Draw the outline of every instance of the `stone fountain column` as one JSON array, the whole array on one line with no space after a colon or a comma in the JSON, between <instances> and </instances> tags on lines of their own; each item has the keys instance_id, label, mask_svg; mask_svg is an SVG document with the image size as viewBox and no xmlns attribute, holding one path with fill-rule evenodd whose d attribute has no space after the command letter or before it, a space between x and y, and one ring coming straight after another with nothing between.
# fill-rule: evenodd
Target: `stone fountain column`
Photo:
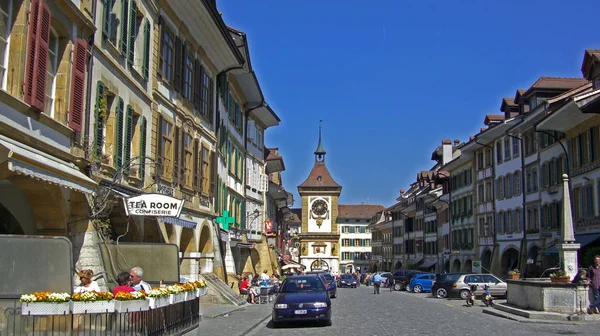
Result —
<instances>
[{"instance_id":1,"label":"stone fountain column","mask_svg":"<svg viewBox=\"0 0 600 336\"><path fill-rule=\"evenodd\" d=\"M562 242L556 245L559 252L559 256L562 267L572 279L576 276L578 269L577 251L579 250L580 244L575 242L572 212L569 188L569 178L567 174L563 174L563 215Z\"/></svg>"}]
</instances>

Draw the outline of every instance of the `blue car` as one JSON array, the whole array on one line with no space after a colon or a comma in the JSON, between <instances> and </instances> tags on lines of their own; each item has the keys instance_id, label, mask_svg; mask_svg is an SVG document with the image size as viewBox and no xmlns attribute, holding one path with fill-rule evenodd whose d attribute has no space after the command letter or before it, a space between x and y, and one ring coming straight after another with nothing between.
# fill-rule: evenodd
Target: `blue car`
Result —
<instances>
[{"instance_id":1,"label":"blue car","mask_svg":"<svg viewBox=\"0 0 600 336\"><path fill-rule=\"evenodd\" d=\"M337 284L335 280L331 274L327 272L312 271L304 273L307 275L317 275L322 277L325 282L330 298L336 298L337 296Z\"/></svg>"},{"instance_id":2,"label":"blue car","mask_svg":"<svg viewBox=\"0 0 600 336\"><path fill-rule=\"evenodd\" d=\"M279 327L282 322L301 321L316 321L321 322L327 325L331 325L331 301L327 291L326 285L320 276L310 275L300 275L296 276L287 277L281 285L279 292L274 304L272 314L273 327Z\"/></svg>"},{"instance_id":3,"label":"blue car","mask_svg":"<svg viewBox=\"0 0 600 336\"><path fill-rule=\"evenodd\" d=\"M425 291L431 291L432 283L436 275L428 273L424 273L422 274L417 274L413 276L409 284L408 289L410 291L414 291L415 293L419 293Z\"/></svg>"}]
</instances>

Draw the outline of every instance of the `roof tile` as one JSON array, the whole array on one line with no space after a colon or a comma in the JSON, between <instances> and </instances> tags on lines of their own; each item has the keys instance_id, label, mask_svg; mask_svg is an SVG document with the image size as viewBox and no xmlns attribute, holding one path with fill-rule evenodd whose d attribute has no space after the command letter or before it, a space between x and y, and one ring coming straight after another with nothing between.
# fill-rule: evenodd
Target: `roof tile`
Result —
<instances>
[{"instance_id":1,"label":"roof tile","mask_svg":"<svg viewBox=\"0 0 600 336\"><path fill-rule=\"evenodd\" d=\"M315 163L308 177L302 184L298 186L299 188L304 187L337 187L341 188L341 186L333 180L324 162L315 162Z\"/></svg>"}]
</instances>

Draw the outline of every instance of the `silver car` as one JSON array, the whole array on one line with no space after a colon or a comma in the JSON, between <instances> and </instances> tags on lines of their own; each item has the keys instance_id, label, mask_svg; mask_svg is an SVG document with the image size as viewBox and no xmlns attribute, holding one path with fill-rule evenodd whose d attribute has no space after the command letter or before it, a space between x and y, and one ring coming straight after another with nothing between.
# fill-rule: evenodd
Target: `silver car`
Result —
<instances>
[{"instance_id":1,"label":"silver car","mask_svg":"<svg viewBox=\"0 0 600 336\"><path fill-rule=\"evenodd\" d=\"M478 296L483 294L483 286L488 285L490 289L490 294L493 296L506 296L507 290L507 283L503 281L491 274L464 274L459 277L455 283L454 283L450 293L451 296L458 296L462 299L466 299L469 294L470 285L477 285L477 289L475 293Z\"/></svg>"}]
</instances>

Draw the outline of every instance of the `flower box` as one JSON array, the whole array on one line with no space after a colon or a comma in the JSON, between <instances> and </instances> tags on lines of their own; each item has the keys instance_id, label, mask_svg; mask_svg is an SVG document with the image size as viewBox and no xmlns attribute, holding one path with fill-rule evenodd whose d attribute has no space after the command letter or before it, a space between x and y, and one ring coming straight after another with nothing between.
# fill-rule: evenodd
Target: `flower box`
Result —
<instances>
[{"instance_id":1,"label":"flower box","mask_svg":"<svg viewBox=\"0 0 600 336\"><path fill-rule=\"evenodd\" d=\"M119 301L115 301L115 310L120 313L125 312L147 311L149 308L149 300L143 299L145 300L137 300Z\"/></svg>"},{"instance_id":2,"label":"flower box","mask_svg":"<svg viewBox=\"0 0 600 336\"><path fill-rule=\"evenodd\" d=\"M520 279L520 273L515 273L517 274L509 274L508 277L510 279Z\"/></svg>"},{"instance_id":3,"label":"flower box","mask_svg":"<svg viewBox=\"0 0 600 336\"><path fill-rule=\"evenodd\" d=\"M205 296L207 293L207 289L209 288L205 287L201 287L196 290L196 296L198 297Z\"/></svg>"},{"instance_id":4,"label":"flower box","mask_svg":"<svg viewBox=\"0 0 600 336\"><path fill-rule=\"evenodd\" d=\"M174 304L179 303L185 301L185 293L181 293L177 294L170 294L169 297L169 304Z\"/></svg>"},{"instance_id":5,"label":"flower box","mask_svg":"<svg viewBox=\"0 0 600 336\"><path fill-rule=\"evenodd\" d=\"M26 302L28 303L22 303L21 315L66 315L70 313L70 302Z\"/></svg>"},{"instance_id":6,"label":"flower box","mask_svg":"<svg viewBox=\"0 0 600 336\"><path fill-rule=\"evenodd\" d=\"M156 309L169 305L169 298L168 296L164 296L162 297L154 297L148 298L149 306L152 309Z\"/></svg>"},{"instance_id":7,"label":"flower box","mask_svg":"<svg viewBox=\"0 0 600 336\"><path fill-rule=\"evenodd\" d=\"M554 276L556 277L551 277L551 282L554 283L570 283L571 281L571 280L570 276Z\"/></svg>"},{"instance_id":8,"label":"flower box","mask_svg":"<svg viewBox=\"0 0 600 336\"><path fill-rule=\"evenodd\" d=\"M184 293L185 295L185 301L188 301L193 300L197 298L196 291L189 291Z\"/></svg>"},{"instance_id":9,"label":"flower box","mask_svg":"<svg viewBox=\"0 0 600 336\"><path fill-rule=\"evenodd\" d=\"M74 314L83 314L106 313L113 313L115 309L115 303L113 299L109 301L92 301L88 302L78 301L71 301L71 312Z\"/></svg>"}]
</instances>

